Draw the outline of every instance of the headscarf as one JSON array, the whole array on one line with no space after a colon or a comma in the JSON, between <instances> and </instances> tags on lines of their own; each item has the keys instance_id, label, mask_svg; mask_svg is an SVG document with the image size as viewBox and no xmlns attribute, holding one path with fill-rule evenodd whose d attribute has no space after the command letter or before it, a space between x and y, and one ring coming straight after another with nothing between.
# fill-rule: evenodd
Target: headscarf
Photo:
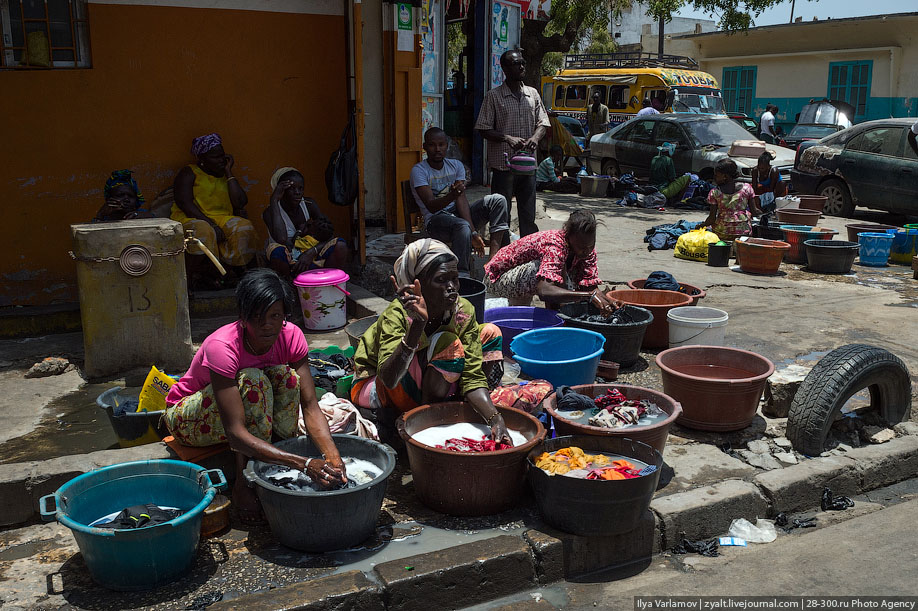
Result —
<instances>
[{"instance_id":1,"label":"headscarf","mask_svg":"<svg viewBox=\"0 0 918 611\"><path fill-rule=\"evenodd\" d=\"M138 203L138 207L144 204L145 200L135 180L132 176L132 171L127 169L113 171L110 178L106 182L104 188L104 198L108 199L113 188L123 185L127 185L131 187L137 197Z\"/></svg>"},{"instance_id":2,"label":"headscarf","mask_svg":"<svg viewBox=\"0 0 918 611\"><path fill-rule=\"evenodd\" d=\"M302 173L294 167L286 166L280 168L275 171L270 180L270 186L272 190L276 187L279 182L281 177L289 172L296 172L302 176Z\"/></svg>"},{"instance_id":3,"label":"headscarf","mask_svg":"<svg viewBox=\"0 0 918 611\"><path fill-rule=\"evenodd\" d=\"M222 139L218 133L212 133L207 135L201 136L193 139L191 149L191 153L196 157L204 154L222 144Z\"/></svg>"},{"instance_id":4,"label":"headscarf","mask_svg":"<svg viewBox=\"0 0 918 611\"><path fill-rule=\"evenodd\" d=\"M409 243L394 264L394 274L399 287L412 284L431 263L440 255L449 255L451 259L458 262L456 255L443 243L437 240L426 238Z\"/></svg>"},{"instance_id":5,"label":"headscarf","mask_svg":"<svg viewBox=\"0 0 918 611\"><path fill-rule=\"evenodd\" d=\"M677 146L673 143L668 142L664 142L659 146L657 148L658 151L667 153L671 156L674 155Z\"/></svg>"}]
</instances>

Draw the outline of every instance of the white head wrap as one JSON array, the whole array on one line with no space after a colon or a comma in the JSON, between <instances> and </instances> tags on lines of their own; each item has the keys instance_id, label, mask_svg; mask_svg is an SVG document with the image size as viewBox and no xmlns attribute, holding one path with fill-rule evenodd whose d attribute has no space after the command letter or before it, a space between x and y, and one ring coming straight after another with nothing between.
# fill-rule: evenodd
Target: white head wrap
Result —
<instances>
[{"instance_id":1,"label":"white head wrap","mask_svg":"<svg viewBox=\"0 0 918 611\"><path fill-rule=\"evenodd\" d=\"M426 238L408 244L401 255L394 264L394 274L399 287L413 283L430 264L440 255L449 255L454 261L458 261L456 255L443 243L434 239Z\"/></svg>"}]
</instances>

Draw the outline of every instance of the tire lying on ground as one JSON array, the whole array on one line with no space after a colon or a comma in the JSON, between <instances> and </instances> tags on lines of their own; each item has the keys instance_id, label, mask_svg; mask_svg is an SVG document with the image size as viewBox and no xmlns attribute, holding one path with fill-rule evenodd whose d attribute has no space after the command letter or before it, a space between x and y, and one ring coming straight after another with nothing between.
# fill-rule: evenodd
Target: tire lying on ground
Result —
<instances>
[{"instance_id":1,"label":"tire lying on ground","mask_svg":"<svg viewBox=\"0 0 918 611\"><path fill-rule=\"evenodd\" d=\"M820 359L801 384L789 409L786 435L796 450L810 456L816 456L823 452L829 430L850 397L865 388L869 389L871 405L888 423L894 424L909 418L911 407L911 384L908 369L900 359L885 349L863 344L849 344L836 349Z\"/></svg>"}]
</instances>

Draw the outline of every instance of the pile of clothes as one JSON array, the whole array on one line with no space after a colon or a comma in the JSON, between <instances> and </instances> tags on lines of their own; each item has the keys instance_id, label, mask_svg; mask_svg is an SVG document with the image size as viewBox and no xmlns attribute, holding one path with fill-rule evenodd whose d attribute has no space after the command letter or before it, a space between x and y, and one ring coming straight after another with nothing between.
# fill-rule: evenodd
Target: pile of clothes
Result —
<instances>
[{"instance_id":1,"label":"pile of clothes","mask_svg":"<svg viewBox=\"0 0 918 611\"><path fill-rule=\"evenodd\" d=\"M603 454L588 455L579 447L572 446L552 452L545 452L534 459L535 466L552 475L563 475L582 479L611 481L616 480L633 479L652 472L656 470L656 466L650 465L639 469L635 464L623 458L613 459Z\"/></svg>"},{"instance_id":2,"label":"pile of clothes","mask_svg":"<svg viewBox=\"0 0 918 611\"><path fill-rule=\"evenodd\" d=\"M557 389L557 409L567 417L577 420L587 413L591 414L588 420L589 425L607 428L620 428L632 425L641 425L640 420L645 417L656 417L665 416L665 412L658 406L650 400L629 400L618 390L614 388L608 390L605 394L595 398L580 394L566 386L562 386Z\"/></svg>"},{"instance_id":3,"label":"pile of clothes","mask_svg":"<svg viewBox=\"0 0 918 611\"><path fill-rule=\"evenodd\" d=\"M701 222L689 222L684 220L680 220L675 223L654 226L647 230L645 235L644 242L648 244L648 251L659 250L665 250L674 248L680 236L704 224Z\"/></svg>"},{"instance_id":4,"label":"pile of clothes","mask_svg":"<svg viewBox=\"0 0 918 611\"><path fill-rule=\"evenodd\" d=\"M485 436L478 440L467 437L447 439L443 445L436 445L435 448L465 453L472 452L488 452L513 448L513 446L505 443L499 443L492 440Z\"/></svg>"},{"instance_id":5,"label":"pile of clothes","mask_svg":"<svg viewBox=\"0 0 918 611\"><path fill-rule=\"evenodd\" d=\"M310 367L310 371L316 387L331 392L335 391L339 379L347 375L353 374L354 368L350 360L342 354L327 355L319 353L311 352L308 358Z\"/></svg>"}]
</instances>

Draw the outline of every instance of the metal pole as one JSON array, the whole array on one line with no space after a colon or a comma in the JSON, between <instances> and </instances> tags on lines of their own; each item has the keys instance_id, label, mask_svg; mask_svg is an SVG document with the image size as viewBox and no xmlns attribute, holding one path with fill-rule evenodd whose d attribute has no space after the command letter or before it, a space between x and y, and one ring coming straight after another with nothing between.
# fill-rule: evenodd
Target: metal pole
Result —
<instances>
[{"instance_id":1,"label":"metal pole","mask_svg":"<svg viewBox=\"0 0 918 611\"><path fill-rule=\"evenodd\" d=\"M659 19L658 30L658 51L659 59L662 60L664 53L664 29L665 21L662 17Z\"/></svg>"},{"instance_id":2,"label":"metal pole","mask_svg":"<svg viewBox=\"0 0 918 611\"><path fill-rule=\"evenodd\" d=\"M792 4L791 8L791 12L790 19L789 23L793 23L794 18L795 6L795 0L792 0L791 3Z\"/></svg>"}]
</instances>

